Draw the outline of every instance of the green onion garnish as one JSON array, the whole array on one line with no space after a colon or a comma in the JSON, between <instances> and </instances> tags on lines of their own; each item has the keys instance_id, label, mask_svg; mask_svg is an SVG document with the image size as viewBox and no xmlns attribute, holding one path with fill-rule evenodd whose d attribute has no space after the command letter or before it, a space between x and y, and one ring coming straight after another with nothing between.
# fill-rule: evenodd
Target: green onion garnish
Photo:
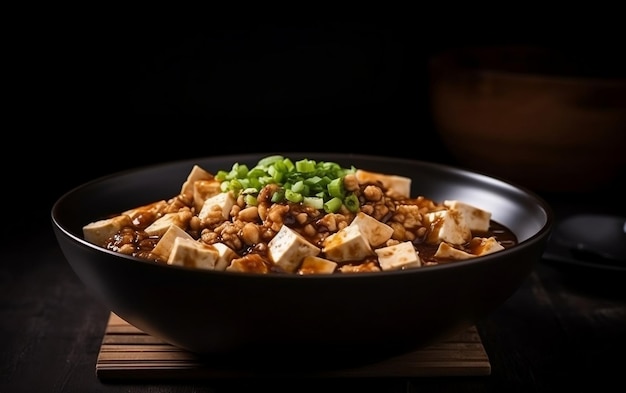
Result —
<instances>
[{"instance_id":1,"label":"green onion garnish","mask_svg":"<svg viewBox=\"0 0 626 393\"><path fill-rule=\"evenodd\" d=\"M269 184L275 184L279 186L278 191L272 195L271 202L278 203L286 201L294 203L301 203L328 212L337 212L344 204L351 212L357 212L359 208L358 198L352 193L346 193L343 181L345 176L356 172L356 167L345 168L334 162L329 162L304 159L294 162L288 158L278 155L271 155L259 160L255 166L250 168L244 164L235 163L230 170L219 170L214 177L221 182L221 190L225 192L232 191L236 198L243 192L247 201L256 203L256 197L261 188Z\"/></svg>"}]
</instances>

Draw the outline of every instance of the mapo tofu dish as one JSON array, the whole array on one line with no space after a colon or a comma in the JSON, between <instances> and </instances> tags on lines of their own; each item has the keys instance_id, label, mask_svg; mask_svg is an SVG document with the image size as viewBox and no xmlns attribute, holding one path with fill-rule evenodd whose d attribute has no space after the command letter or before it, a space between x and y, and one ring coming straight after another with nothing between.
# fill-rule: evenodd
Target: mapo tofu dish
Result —
<instances>
[{"instance_id":1,"label":"mapo tofu dish","mask_svg":"<svg viewBox=\"0 0 626 393\"><path fill-rule=\"evenodd\" d=\"M107 249L157 263L202 269L265 274L338 274L413 269L475 258L502 250L517 244L517 239L509 229L493 220L489 211L455 199L436 201L421 195L411 195L411 179L403 176L379 173L353 167L345 168L336 163L305 159L294 161L279 154L262 158L254 167L235 162L231 168L212 173L197 165L192 167L178 194L86 224L82 229L85 240Z\"/></svg>"}]
</instances>

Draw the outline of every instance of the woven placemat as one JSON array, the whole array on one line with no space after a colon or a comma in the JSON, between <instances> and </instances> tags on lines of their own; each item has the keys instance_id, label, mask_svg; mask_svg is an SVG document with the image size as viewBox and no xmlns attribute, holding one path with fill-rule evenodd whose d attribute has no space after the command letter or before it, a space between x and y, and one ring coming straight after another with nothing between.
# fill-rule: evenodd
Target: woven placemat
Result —
<instances>
[{"instance_id":1,"label":"woven placemat","mask_svg":"<svg viewBox=\"0 0 626 393\"><path fill-rule=\"evenodd\" d=\"M250 371L217 368L201 360L196 355L153 337L133 326L115 314L111 312L96 362L96 375L101 380L176 380L216 378L235 378L259 376ZM306 377L405 377L468 376L483 376L491 374L491 366L476 327L472 326L464 332L437 343L415 351L386 359L376 363L334 370L304 372L297 376ZM267 371L262 376L267 377Z\"/></svg>"}]
</instances>

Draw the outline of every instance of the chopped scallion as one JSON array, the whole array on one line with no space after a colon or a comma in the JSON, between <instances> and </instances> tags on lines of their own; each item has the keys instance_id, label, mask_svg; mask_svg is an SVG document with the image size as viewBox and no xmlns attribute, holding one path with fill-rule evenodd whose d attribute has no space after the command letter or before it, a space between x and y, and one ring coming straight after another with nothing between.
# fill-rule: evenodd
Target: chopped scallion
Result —
<instances>
[{"instance_id":1,"label":"chopped scallion","mask_svg":"<svg viewBox=\"0 0 626 393\"><path fill-rule=\"evenodd\" d=\"M358 212L360 208L360 204L358 198L354 193L350 193L345 197L343 201L344 205L348 208L348 210L354 213Z\"/></svg>"},{"instance_id":2,"label":"chopped scallion","mask_svg":"<svg viewBox=\"0 0 626 393\"><path fill-rule=\"evenodd\" d=\"M341 207L342 205L342 201L339 197L335 197L323 204L323 208L326 213L334 213L338 211Z\"/></svg>"},{"instance_id":3,"label":"chopped scallion","mask_svg":"<svg viewBox=\"0 0 626 393\"><path fill-rule=\"evenodd\" d=\"M337 163L305 159L294 161L280 155L271 155L259 160L257 164L251 168L241 163L235 163L229 171L221 170L216 172L215 178L221 182L221 190L225 192L232 191L237 198L242 192L251 204L256 204L256 199L260 190L268 184L278 184L278 189L272 194L271 201L275 203L285 202L300 203L329 212L337 212L343 204L350 210L359 208L358 198L350 193L347 197L343 181L345 175L356 173L356 167L344 168Z\"/></svg>"}]
</instances>

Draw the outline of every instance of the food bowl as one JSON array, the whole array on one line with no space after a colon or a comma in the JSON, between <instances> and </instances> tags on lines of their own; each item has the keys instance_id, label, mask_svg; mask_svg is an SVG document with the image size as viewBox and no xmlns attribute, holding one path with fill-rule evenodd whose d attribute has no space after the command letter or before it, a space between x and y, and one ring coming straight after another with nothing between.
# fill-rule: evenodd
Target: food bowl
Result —
<instances>
[{"instance_id":1,"label":"food bowl","mask_svg":"<svg viewBox=\"0 0 626 393\"><path fill-rule=\"evenodd\" d=\"M254 154L208 157L144 167L99 178L69 191L58 199L51 211L53 229L66 259L87 288L110 310L136 327L171 344L224 364L282 367L301 367L308 362L321 368L374 360L417 349L457 333L479 322L507 300L519 288L543 253L553 222L552 210L542 199L528 190L507 182L470 171L429 162L352 154L290 153L287 157L328 161L376 172L411 178L411 195L422 195L435 200L457 199L490 211L492 220L512 230L518 241L515 246L487 255L440 265L401 270L348 274L263 274L208 270L155 263L107 250L84 240L82 229L89 222L178 194L192 167L197 165L212 173L229 168L236 162L252 165L265 155Z\"/></svg>"},{"instance_id":2,"label":"food bowl","mask_svg":"<svg viewBox=\"0 0 626 393\"><path fill-rule=\"evenodd\" d=\"M602 60L599 53L586 53L582 48L576 51L544 47L503 45L499 46L467 47L447 49L433 55L429 64L431 113L434 128L453 157L465 168L505 178L540 192L592 191L606 186L626 172L626 157L623 152L626 141L626 72L613 61Z\"/></svg>"}]
</instances>

